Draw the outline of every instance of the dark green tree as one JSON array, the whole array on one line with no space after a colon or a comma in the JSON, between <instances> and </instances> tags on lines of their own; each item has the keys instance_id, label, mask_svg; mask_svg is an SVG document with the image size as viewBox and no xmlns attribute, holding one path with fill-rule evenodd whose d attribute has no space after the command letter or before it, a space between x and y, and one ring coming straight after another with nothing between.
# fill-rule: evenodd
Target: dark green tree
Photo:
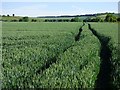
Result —
<instances>
[{"instance_id":1,"label":"dark green tree","mask_svg":"<svg viewBox=\"0 0 120 90\"><path fill-rule=\"evenodd\" d=\"M30 20L33 22L37 22L37 20L35 19Z\"/></svg>"},{"instance_id":2,"label":"dark green tree","mask_svg":"<svg viewBox=\"0 0 120 90\"><path fill-rule=\"evenodd\" d=\"M9 17L9 14L7 14L7 17Z\"/></svg>"},{"instance_id":3,"label":"dark green tree","mask_svg":"<svg viewBox=\"0 0 120 90\"><path fill-rule=\"evenodd\" d=\"M7 17L4 15L2 15L2 17Z\"/></svg>"},{"instance_id":4,"label":"dark green tree","mask_svg":"<svg viewBox=\"0 0 120 90\"><path fill-rule=\"evenodd\" d=\"M19 22L22 22L24 20L20 19L19 18Z\"/></svg>"},{"instance_id":5,"label":"dark green tree","mask_svg":"<svg viewBox=\"0 0 120 90\"><path fill-rule=\"evenodd\" d=\"M117 20L118 19L114 16L112 15L114 14L107 14L104 21L109 22L116 22Z\"/></svg>"},{"instance_id":6,"label":"dark green tree","mask_svg":"<svg viewBox=\"0 0 120 90\"><path fill-rule=\"evenodd\" d=\"M82 21L84 22L91 22L91 18L89 17L87 17L87 18Z\"/></svg>"},{"instance_id":7,"label":"dark green tree","mask_svg":"<svg viewBox=\"0 0 120 90\"><path fill-rule=\"evenodd\" d=\"M13 14L13 18L15 15L16 14Z\"/></svg>"},{"instance_id":8,"label":"dark green tree","mask_svg":"<svg viewBox=\"0 0 120 90\"><path fill-rule=\"evenodd\" d=\"M29 20L30 19L26 16L27 17L23 17L22 19L24 22L28 22Z\"/></svg>"},{"instance_id":9,"label":"dark green tree","mask_svg":"<svg viewBox=\"0 0 120 90\"><path fill-rule=\"evenodd\" d=\"M118 20L116 21L120 22L120 17L116 19Z\"/></svg>"},{"instance_id":10,"label":"dark green tree","mask_svg":"<svg viewBox=\"0 0 120 90\"><path fill-rule=\"evenodd\" d=\"M81 21L79 17L74 17L76 18L72 18L71 21L72 22L80 22Z\"/></svg>"}]
</instances>

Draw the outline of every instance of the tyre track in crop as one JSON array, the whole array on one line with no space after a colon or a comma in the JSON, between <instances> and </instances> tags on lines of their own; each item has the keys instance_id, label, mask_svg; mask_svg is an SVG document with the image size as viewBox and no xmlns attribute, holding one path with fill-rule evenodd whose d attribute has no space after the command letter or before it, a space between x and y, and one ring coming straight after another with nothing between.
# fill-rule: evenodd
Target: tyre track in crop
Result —
<instances>
[{"instance_id":1,"label":"tyre track in crop","mask_svg":"<svg viewBox=\"0 0 120 90\"><path fill-rule=\"evenodd\" d=\"M81 32L83 31L82 27L83 28L84 25L85 27L85 23L83 21L83 25L79 28L79 32L78 33L75 37L75 41L79 41L80 39ZM67 49L68 49L76 45L72 45L63 50L63 53L67 51ZM83 36L83 38L84 38L84 37Z\"/></svg>"},{"instance_id":2,"label":"tyre track in crop","mask_svg":"<svg viewBox=\"0 0 120 90\"><path fill-rule=\"evenodd\" d=\"M41 74L53 64L56 63L58 58L61 53L57 54L57 55L53 57L48 59L46 63L45 61L45 64L36 71L37 74ZM80 40L80 36L83 29L82 29L85 24L83 21L83 25L79 28L79 32L75 37L75 41L79 41ZM62 53L66 52L68 49L74 46L74 45L75 44L71 45L64 49Z\"/></svg>"},{"instance_id":3,"label":"tyre track in crop","mask_svg":"<svg viewBox=\"0 0 120 90\"><path fill-rule=\"evenodd\" d=\"M83 25L79 28L79 32L75 37L75 41L79 41L80 40L80 36L83 29L82 29L85 24L83 21Z\"/></svg>"},{"instance_id":4,"label":"tyre track in crop","mask_svg":"<svg viewBox=\"0 0 120 90\"><path fill-rule=\"evenodd\" d=\"M110 40L110 38L103 35L102 35L92 28L91 27L90 23L89 25L88 23L88 27L93 34L98 38L100 43L101 43L100 52L100 57L101 61L99 75L98 73L97 79L95 83L95 90L102 89L100 90L105 90L103 89L107 90L108 88L112 88L111 79L111 75L110 77L111 73L112 69L111 70L112 65L110 61L112 58L111 52L112 53L111 49L110 49L108 44Z\"/></svg>"}]
</instances>

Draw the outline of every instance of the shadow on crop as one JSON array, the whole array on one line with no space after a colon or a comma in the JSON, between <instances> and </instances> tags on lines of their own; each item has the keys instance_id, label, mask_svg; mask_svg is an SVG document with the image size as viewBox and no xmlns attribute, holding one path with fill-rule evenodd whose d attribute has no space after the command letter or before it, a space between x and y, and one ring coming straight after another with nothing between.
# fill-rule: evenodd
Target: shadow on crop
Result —
<instances>
[{"instance_id":1,"label":"shadow on crop","mask_svg":"<svg viewBox=\"0 0 120 90\"><path fill-rule=\"evenodd\" d=\"M91 25L89 23L88 26L92 33L98 38L100 43L101 43L100 51L100 55L101 61L99 75L98 73L97 79L95 83L96 83L95 88L95 90L102 89L100 90L106 89L107 90L107 88L112 88L111 79L111 75L110 77L112 69L111 67L112 67L111 61L110 61L112 57L111 53L112 53L111 49L110 49L108 44L110 40L110 38L108 37L106 37L100 34L92 28L91 29Z\"/></svg>"},{"instance_id":2,"label":"shadow on crop","mask_svg":"<svg viewBox=\"0 0 120 90\"><path fill-rule=\"evenodd\" d=\"M35 72L38 74L41 74L44 70L48 69L50 66L51 65L54 63L56 63L57 59L56 57L58 56L54 56L54 57L47 60L47 62L45 62L45 64Z\"/></svg>"}]
</instances>

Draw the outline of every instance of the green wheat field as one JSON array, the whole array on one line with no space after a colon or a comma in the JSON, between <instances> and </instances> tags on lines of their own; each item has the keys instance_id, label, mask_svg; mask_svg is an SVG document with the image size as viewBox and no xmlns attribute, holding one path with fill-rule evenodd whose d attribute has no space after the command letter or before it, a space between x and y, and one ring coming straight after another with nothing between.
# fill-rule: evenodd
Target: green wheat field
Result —
<instances>
[{"instance_id":1,"label":"green wheat field","mask_svg":"<svg viewBox=\"0 0 120 90\"><path fill-rule=\"evenodd\" d=\"M80 22L25 22L2 22L2 61L2 72L0 75L0 80L1 78L3 83L1 88L95 88L100 83L105 81L101 81L103 76L107 74L111 79L104 77L109 83L112 87L120 88L120 61L117 57L118 49L118 23L100 22L90 22L86 23ZM109 69L106 73L103 67ZM104 60L109 61L104 63ZM91 25L91 30L89 25ZM101 80L98 78L101 77ZM110 66L109 68L106 66Z\"/></svg>"}]
</instances>

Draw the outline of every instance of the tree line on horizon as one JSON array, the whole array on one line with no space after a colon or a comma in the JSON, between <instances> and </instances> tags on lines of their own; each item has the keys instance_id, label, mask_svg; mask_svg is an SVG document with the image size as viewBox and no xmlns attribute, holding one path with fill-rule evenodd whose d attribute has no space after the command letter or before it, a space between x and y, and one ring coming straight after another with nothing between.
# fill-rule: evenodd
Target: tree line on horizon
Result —
<instances>
[{"instance_id":1,"label":"tree line on horizon","mask_svg":"<svg viewBox=\"0 0 120 90\"><path fill-rule=\"evenodd\" d=\"M71 19L69 18L69 19L56 19L56 18L53 18L53 19L44 19L42 22L81 22L84 21L84 22L120 22L120 17L116 17L116 16L114 16L113 14L109 13L106 16L105 19L101 18L101 17L98 17L96 16L96 17L93 17L92 18L88 16L88 17L82 20L82 19L80 19L79 17L74 17L74 18L71 18ZM38 20L37 19L32 19L30 20L30 18L26 16L21 18L19 20L13 19L11 20L11 22L29 22L30 21L30 22L38 22ZM6 16L4 15L2 17L11 17L9 15ZM4 21L7 22L7 20L1 20L1 21ZM13 18L15 15L13 14ZM40 21L41 22L41 21Z\"/></svg>"}]
</instances>

